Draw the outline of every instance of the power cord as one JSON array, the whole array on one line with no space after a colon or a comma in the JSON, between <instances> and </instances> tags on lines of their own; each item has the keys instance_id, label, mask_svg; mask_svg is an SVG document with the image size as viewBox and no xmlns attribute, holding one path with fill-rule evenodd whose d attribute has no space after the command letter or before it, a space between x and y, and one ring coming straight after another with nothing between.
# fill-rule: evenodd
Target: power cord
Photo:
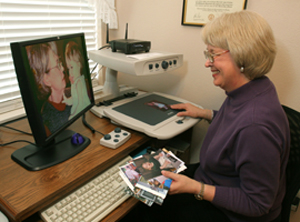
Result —
<instances>
[{"instance_id":1,"label":"power cord","mask_svg":"<svg viewBox=\"0 0 300 222\"><path fill-rule=\"evenodd\" d=\"M85 114L83 114L82 117L82 121L85 126L89 129L90 129L93 134L97 133L96 132L104 136L106 135L96 130L90 125L87 122L85 118ZM17 140L13 141L7 143L3 143L5 144L0 143L0 147L6 146L14 143L21 142L25 142L30 144L36 146L36 144L29 141L23 140ZM25 132L21 130L16 129L8 126L2 125L0 125L2 127L10 129L24 134L32 136L32 134L30 133ZM71 138L72 137L68 137L63 140L58 142L57 144L61 143L62 142Z\"/></svg>"},{"instance_id":2,"label":"power cord","mask_svg":"<svg viewBox=\"0 0 300 222\"><path fill-rule=\"evenodd\" d=\"M30 144L34 146L36 146L36 144L26 140L14 140L16 141L12 141L7 143L2 144L1 142L0 147L3 146L1 147L6 146L14 143L21 142L25 142ZM67 140L71 139L71 136L68 137L63 139L64 140L59 141L56 143L54 144L59 144Z\"/></svg>"},{"instance_id":3,"label":"power cord","mask_svg":"<svg viewBox=\"0 0 300 222\"><path fill-rule=\"evenodd\" d=\"M0 147L6 146L14 143L21 142L25 142L30 144L34 146L36 146L36 144L26 140L17 140L13 141L7 143L3 143L5 144L0 143ZM12 127L7 126L3 124L1 125L0 126L1 127L2 127L12 130L22 133L26 135L33 136L33 134L31 133L26 132ZM57 142L56 144L58 144L62 142L71 138L72 137L67 137L69 138L66 138L62 140ZM16 121L15 119L14 121L13 121L6 123L6 124Z\"/></svg>"},{"instance_id":4,"label":"power cord","mask_svg":"<svg viewBox=\"0 0 300 222\"><path fill-rule=\"evenodd\" d=\"M21 117L23 118L16 119L8 122L4 124L2 124L0 126L1 127L16 131L22 133L26 135L32 136L32 133L29 133L15 128L4 125L7 124L8 124L24 118L26 117ZM17 141L12 141L7 143L1 144L3 143L0 143L0 147L6 146L11 144L13 143L20 142L24 142L29 143L33 145L35 145L35 144L29 141L25 140L15 140Z\"/></svg>"},{"instance_id":5,"label":"power cord","mask_svg":"<svg viewBox=\"0 0 300 222\"><path fill-rule=\"evenodd\" d=\"M10 127L5 125L0 126L11 130L12 130L23 133L24 134L32 136L32 133L24 132L26 131L19 130L15 128Z\"/></svg>"},{"instance_id":6,"label":"power cord","mask_svg":"<svg viewBox=\"0 0 300 222\"><path fill-rule=\"evenodd\" d=\"M90 129L90 130L94 135L95 133L96 132L104 136L106 135L104 134L103 133L96 130L90 125L88 124L85 118L85 114L83 114L82 117L82 121L85 126L89 129Z\"/></svg>"},{"instance_id":7,"label":"power cord","mask_svg":"<svg viewBox=\"0 0 300 222\"><path fill-rule=\"evenodd\" d=\"M29 141L25 140L14 140L16 141L12 141L7 143L2 144L2 142L0 145L1 147L9 145L14 143L21 142L25 142L35 146L37 145Z\"/></svg>"}]
</instances>

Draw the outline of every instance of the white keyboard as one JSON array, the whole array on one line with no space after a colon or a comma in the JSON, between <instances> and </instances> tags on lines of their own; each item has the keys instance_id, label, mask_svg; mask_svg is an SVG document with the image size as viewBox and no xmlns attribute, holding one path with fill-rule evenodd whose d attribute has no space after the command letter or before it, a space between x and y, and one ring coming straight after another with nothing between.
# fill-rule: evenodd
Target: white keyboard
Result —
<instances>
[{"instance_id":1,"label":"white keyboard","mask_svg":"<svg viewBox=\"0 0 300 222\"><path fill-rule=\"evenodd\" d=\"M127 161L132 160L129 156L124 159L105 171L94 179L73 192L66 197L41 212L42 219L47 222L69 222L67 221L76 222L94 222L99 221L102 219L127 199L130 195L125 193L124 190L127 186L120 176L119 173L119 166L125 165Z\"/></svg>"}]
</instances>

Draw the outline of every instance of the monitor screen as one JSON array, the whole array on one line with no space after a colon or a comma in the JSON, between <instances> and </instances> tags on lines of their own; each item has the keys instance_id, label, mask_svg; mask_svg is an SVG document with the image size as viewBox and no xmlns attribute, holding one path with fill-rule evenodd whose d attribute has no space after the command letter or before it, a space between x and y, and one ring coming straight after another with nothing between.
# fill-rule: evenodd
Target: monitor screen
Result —
<instances>
[{"instance_id":1,"label":"monitor screen","mask_svg":"<svg viewBox=\"0 0 300 222\"><path fill-rule=\"evenodd\" d=\"M12 154L12 159L29 170L38 170L46 168L61 162L77 154L90 144L90 139L75 132L65 129L94 105L94 101L84 33L73 34L20 42L11 43L11 49L15 68L24 105L33 136L36 144L23 147Z\"/></svg>"}]
</instances>

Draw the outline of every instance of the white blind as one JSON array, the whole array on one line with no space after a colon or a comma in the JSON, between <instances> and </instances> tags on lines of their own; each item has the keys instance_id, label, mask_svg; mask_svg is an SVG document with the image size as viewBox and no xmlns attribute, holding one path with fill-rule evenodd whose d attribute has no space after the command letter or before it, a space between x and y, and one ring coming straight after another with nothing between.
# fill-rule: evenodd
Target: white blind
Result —
<instances>
[{"instance_id":1,"label":"white blind","mask_svg":"<svg viewBox=\"0 0 300 222\"><path fill-rule=\"evenodd\" d=\"M0 113L6 112L15 109L21 108L23 105L15 72L10 47L10 42L22 41L47 37L75 33L84 32L88 51L97 49L97 22L95 9L90 7L86 0L0 0L0 86Z\"/></svg>"}]
</instances>

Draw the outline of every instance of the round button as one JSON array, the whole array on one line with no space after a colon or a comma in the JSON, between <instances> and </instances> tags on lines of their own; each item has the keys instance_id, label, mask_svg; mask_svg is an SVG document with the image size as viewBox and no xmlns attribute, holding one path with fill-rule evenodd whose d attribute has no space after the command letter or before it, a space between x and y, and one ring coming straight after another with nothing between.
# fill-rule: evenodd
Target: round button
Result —
<instances>
[{"instance_id":1,"label":"round button","mask_svg":"<svg viewBox=\"0 0 300 222\"><path fill-rule=\"evenodd\" d=\"M114 132L119 133L121 132L121 128L117 127L118 128L115 128Z\"/></svg>"},{"instance_id":2,"label":"round button","mask_svg":"<svg viewBox=\"0 0 300 222\"><path fill-rule=\"evenodd\" d=\"M104 134L104 139L106 140L110 140L111 139L111 135L110 134L106 134L105 136Z\"/></svg>"}]
</instances>

